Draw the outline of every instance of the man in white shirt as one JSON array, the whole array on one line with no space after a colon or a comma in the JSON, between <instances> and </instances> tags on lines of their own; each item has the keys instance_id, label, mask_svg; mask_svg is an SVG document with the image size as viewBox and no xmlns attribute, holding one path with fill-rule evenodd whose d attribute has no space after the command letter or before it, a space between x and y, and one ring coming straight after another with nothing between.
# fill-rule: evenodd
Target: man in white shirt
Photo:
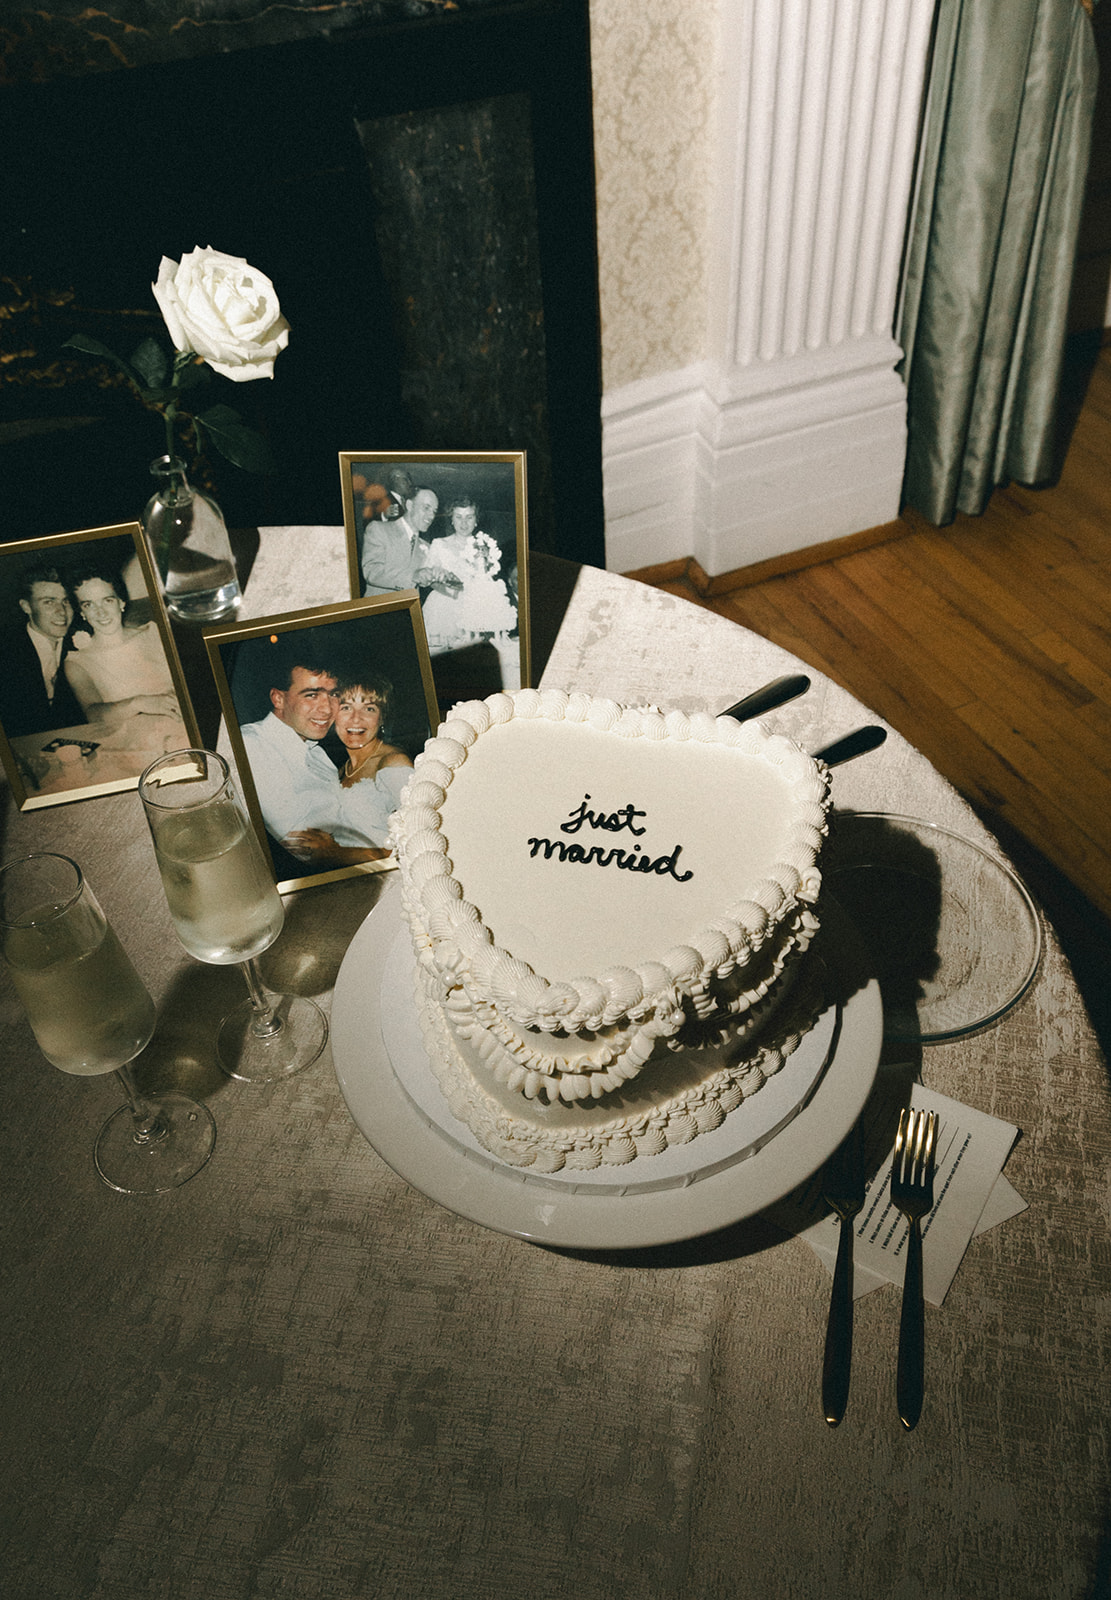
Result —
<instances>
[{"instance_id":1,"label":"man in white shirt","mask_svg":"<svg viewBox=\"0 0 1111 1600\"><path fill-rule=\"evenodd\" d=\"M270 689L271 713L260 721L242 726L242 737L267 831L276 841L282 841L291 833L311 828L330 828L336 816L340 787L337 768L317 743L328 733L334 718L336 677L323 667L298 665L291 669L287 687Z\"/></svg>"}]
</instances>

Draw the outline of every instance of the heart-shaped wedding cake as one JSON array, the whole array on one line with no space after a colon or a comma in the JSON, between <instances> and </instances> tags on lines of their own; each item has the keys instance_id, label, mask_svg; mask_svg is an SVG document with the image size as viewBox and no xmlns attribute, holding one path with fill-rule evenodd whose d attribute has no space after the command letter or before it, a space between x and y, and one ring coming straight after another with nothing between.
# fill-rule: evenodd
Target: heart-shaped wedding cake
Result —
<instances>
[{"instance_id":1,"label":"heart-shaped wedding cake","mask_svg":"<svg viewBox=\"0 0 1111 1600\"><path fill-rule=\"evenodd\" d=\"M526 690L457 705L425 748L393 823L405 908L417 956L422 1026L430 1061L451 1111L494 1156L541 1173L624 1165L715 1128L764 1082L798 1041L797 1028L776 1026L774 1014L795 961L817 931L818 861L826 826L829 773L788 739L725 717L626 707L584 694Z\"/></svg>"}]
</instances>

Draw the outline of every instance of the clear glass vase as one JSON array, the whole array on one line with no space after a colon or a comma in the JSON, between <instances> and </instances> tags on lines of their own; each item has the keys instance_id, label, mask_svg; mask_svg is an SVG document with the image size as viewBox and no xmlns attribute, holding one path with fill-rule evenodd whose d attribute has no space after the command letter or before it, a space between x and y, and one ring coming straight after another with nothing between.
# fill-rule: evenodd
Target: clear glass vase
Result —
<instances>
[{"instance_id":1,"label":"clear glass vase","mask_svg":"<svg viewBox=\"0 0 1111 1600\"><path fill-rule=\"evenodd\" d=\"M220 509L210 497L189 484L183 462L168 455L155 459L150 470L159 482L143 513L143 528L160 576L168 610L177 619L209 623L233 615L242 601L227 529Z\"/></svg>"}]
</instances>

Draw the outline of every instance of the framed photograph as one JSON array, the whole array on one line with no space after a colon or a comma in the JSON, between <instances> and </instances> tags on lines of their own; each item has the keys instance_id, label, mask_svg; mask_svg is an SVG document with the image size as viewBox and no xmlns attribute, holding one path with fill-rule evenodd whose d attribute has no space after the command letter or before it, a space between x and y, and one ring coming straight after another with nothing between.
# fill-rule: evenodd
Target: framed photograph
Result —
<instances>
[{"instance_id":1,"label":"framed photograph","mask_svg":"<svg viewBox=\"0 0 1111 1600\"><path fill-rule=\"evenodd\" d=\"M200 743L199 733L150 554L138 522L28 539L0 546L0 592L4 665L0 680L0 754L18 807L26 811L135 788L145 767L162 753Z\"/></svg>"},{"instance_id":2,"label":"framed photograph","mask_svg":"<svg viewBox=\"0 0 1111 1600\"><path fill-rule=\"evenodd\" d=\"M418 590L440 708L445 711L453 702L531 685L525 453L343 452L339 456L352 597L362 597L408 589Z\"/></svg>"},{"instance_id":3,"label":"framed photograph","mask_svg":"<svg viewBox=\"0 0 1111 1600\"><path fill-rule=\"evenodd\" d=\"M245 798L255 826L270 855L279 891L297 889L357 874L385 871L396 865L388 837L389 820L412 773L414 759L438 723L437 707L418 594L413 590L203 630Z\"/></svg>"}]
</instances>

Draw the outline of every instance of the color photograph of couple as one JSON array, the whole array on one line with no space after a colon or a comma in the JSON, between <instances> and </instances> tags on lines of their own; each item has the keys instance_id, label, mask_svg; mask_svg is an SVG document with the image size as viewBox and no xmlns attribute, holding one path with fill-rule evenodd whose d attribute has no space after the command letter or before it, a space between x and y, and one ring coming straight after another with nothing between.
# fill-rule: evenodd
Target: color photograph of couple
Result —
<instances>
[{"instance_id":1,"label":"color photograph of couple","mask_svg":"<svg viewBox=\"0 0 1111 1600\"><path fill-rule=\"evenodd\" d=\"M0 615L4 619L5 671L0 677L0 723L6 740L5 765L20 804L27 809L134 787L148 762L167 751L192 744L196 730L155 574L137 523L12 544L0 552Z\"/></svg>"},{"instance_id":2,"label":"color photograph of couple","mask_svg":"<svg viewBox=\"0 0 1111 1600\"><path fill-rule=\"evenodd\" d=\"M417 590L441 706L529 684L526 511L523 454L366 456L343 453L340 458L352 594L358 596Z\"/></svg>"},{"instance_id":3,"label":"color photograph of couple","mask_svg":"<svg viewBox=\"0 0 1111 1600\"><path fill-rule=\"evenodd\" d=\"M428 655L416 628L417 600L387 597L206 631L207 644L248 804L268 848L279 888L289 889L353 874L386 870L396 865L389 839L390 819L413 772L413 762L438 720Z\"/></svg>"}]
</instances>

